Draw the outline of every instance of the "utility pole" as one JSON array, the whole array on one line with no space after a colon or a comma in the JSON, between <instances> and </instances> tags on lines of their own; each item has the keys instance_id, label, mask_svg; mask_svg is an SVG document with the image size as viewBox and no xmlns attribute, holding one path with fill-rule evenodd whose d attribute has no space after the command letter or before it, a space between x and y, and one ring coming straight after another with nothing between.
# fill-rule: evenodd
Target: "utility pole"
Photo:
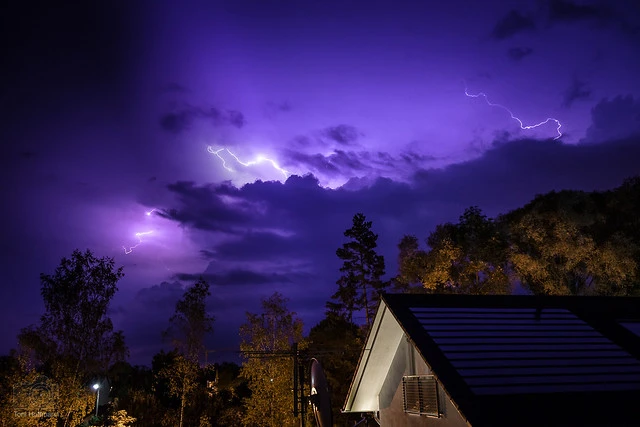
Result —
<instances>
[{"instance_id":1,"label":"utility pole","mask_svg":"<svg viewBox=\"0 0 640 427\"><path fill-rule=\"evenodd\" d=\"M298 348L298 343L293 343L292 347L293 365L293 392L294 396L293 401L294 406L293 409L293 413L295 417L300 417L300 426L305 427L305 414L306 410L304 392L304 364L300 364L300 356Z\"/></svg>"},{"instance_id":2,"label":"utility pole","mask_svg":"<svg viewBox=\"0 0 640 427\"><path fill-rule=\"evenodd\" d=\"M304 364L298 363L299 375L298 375L300 387L300 413L301 427L305 427L305 417L306 409L304 391Z\"/></svg>"},{"instance_id":3,"label":"utility pole","mask_svg":"<svg viewBox=\"0 0 640 427\"><path fill-rule=\"evenodd\" d=\"M294 342L292 345L293 363L293 413L294 417L298 417L299 413L298 412L298 343Z\"/></svg>"}]
</instances>

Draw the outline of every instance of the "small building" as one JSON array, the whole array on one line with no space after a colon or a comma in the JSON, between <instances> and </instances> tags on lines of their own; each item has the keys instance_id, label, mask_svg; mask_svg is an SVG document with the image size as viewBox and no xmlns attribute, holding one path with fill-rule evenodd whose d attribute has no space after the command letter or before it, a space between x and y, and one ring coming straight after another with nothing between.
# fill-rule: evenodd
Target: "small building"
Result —
<instances>
[{"instance_id":1,"label":"small building","mask_svg":"<svg viewBox=\"0 0 640 427\"><path fill-rule=\"evenodd\" d=\"M381 426L613 426L640 426L640 298L622 297L500 296L383 294L343 408L344 412L371 413Z\"/></svg>"}]
</instances>

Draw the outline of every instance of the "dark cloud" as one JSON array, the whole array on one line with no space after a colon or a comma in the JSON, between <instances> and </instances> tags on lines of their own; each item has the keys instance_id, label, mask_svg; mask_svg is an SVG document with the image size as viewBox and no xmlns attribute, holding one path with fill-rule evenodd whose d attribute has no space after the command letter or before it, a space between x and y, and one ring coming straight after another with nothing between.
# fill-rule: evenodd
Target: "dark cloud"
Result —
<instances>
[{"instance_id":1,"label":"dark cloud","mask_svg":"<svg viewBox=\"0 0 640 427\"><path fill-rule=\"evenodd\" d=\"M159 90L160 93L185 93L189 92L189 89L182 85L178 83L174 82L170 82L161 86Z\"/></svg>"},{"instance_id":2,"label":"dark cloud","mask_svg":"<svg viewBox=\"0 0 640 427\"><path fill-rule=\"evenodd\" d=\"M513 47L508 49L507 54L509 58L515 61L519 61L523 59L523 58L532 54L533 53L533 49L529 47Z\"/></svg>"},{"instance_id":3,"label":"dark cloud","mask_svg":"<svg viewBox=\"0 0 640 427\"><path fill-rule=\"evenodd\" d=\"M318 153L312 154L308 154L292 150L287 150L285 153L288 164L294 163L300 165L313 172L331 176L339 176L344 172L340 167L340 163L345 163L337 160L337 156L344 156L344 152L341 154L335 154L325 155ZM363 168L362 163L355 162L353 169L360 170Z\"/></svg>"},{"instance_id":4,"label":"dark cloud","mask_svg":"<svg viewBox=\"0 0 640 427\"><path fill-rule=\"evenodd\" d=\"M424 239L439 223L455 220L469 205L477 205L490 217L524 205L537 194L569 188L588 191L615 188L627 177L640 174L640 139L629 138L600 144L567 145L553 140L524 140L496 143L476 159L439 169L422 169L404 183L385 178L364 179L336 189L322 187L314 176L291 176L285 183L256 181L238 188L227 185L196 185L192 183L177 183L169 187L177 199L165 209L181 213L169 218L185 227L204 230L221 229L220 224L232 231L210 240L200 234L201 255L211 262L204 271L184 272L175 276L178 280L192 281L203 275L213 286L211 307L215 307L216 331L223 331L214 338L237 345L237 328L243 320L242 312L258 304L259 298L278 290L291 299L293 307L300 305L311 314L304 321L312 322L323 313L325 303L334 291L340 264L334 252L344 241L343 231L351 225L351 218L357 212L364 212L379 236L378 252L385 257L389 277L396 272L396 245L403 234L414 234ZM144 316L164 325L183 289L179 284L166 283L139 292L137 300L149 306ZM144 324L149 328L161 329L158 325ZM628 99L622 98L618 102L629 104Z\"/></svg>"},{"instance_id":5,"label":"dark cloud","mask_svg":"<svg viewBox=\"0 0 640 427\"><path fill-rule=\"evenodd\" d=\"M412 164L418 166L422 166L426 163L431 162L438 160L438 158L434 156L430 155L423 154L412 151L407 151L399 156L408 164Z\"/></svg>"},{"instance_id":6,"label":"dark cloud","mask_svg":"<svg viewBox=\"0 0 640 427\"><path fill-rule=\"evenodd\" d=\"M239 286L256 285L280 283L290 283L292 279L291 275L286 275L275 273L261 273L250 270L240 269L237 269L220 273L212 273L206 272L201 274L179 273L174 276L175 279L189 282L197 280L201 278L205 279L210 285L229 286ZM211 271L211 268L206 269Z\"/></svg>"},{"instance_id":7,"label":"dark cloud","mask_svg":"<svg viewBox=\"0 0 640 427\"><path fill-rule=\"evenodd\" d=\"M165 130L172 133L180 133L190 128L194 115L192 111L184 110L179 112L171 113L167 114L160 118L160 123L161 127Z\"/></svg>"},{"instance_id":8,"label":"dark cloud","mask_svg":"<svg viewBox=\"0 0 640 427\"><path fill-rule=\"evenodd\" d=\"M163 282L158 285L154 285L150 287L141 289L135 296L135 300L145 306L150 306L172 310L175 306L176 302L180 299L184 291L183 285L177 281L175 282Z\"/></svg>"},{"instance_id":9,"label":"dark cloud","mask_svg":"<svg viewBox=\"0 0 640 427\"><path fill-rule=\"evenodd\" d=\"M229 110L228 112L227 110L227 119L230 124L238 128L242 128L245 124L245 120L244 116L241 112L233 110Z\"/></svg>"},{"instance_id":10,"label":"dark cloud","mask_svg":"<svg viewBox=\"0 0 640 427\"><path fill-rule=\"evenodd\" d=\"M215 251L205 249L201 249L200 252L201 257L204 259L211 259L216 258L216 254L217 255Z\"/></svg>"},{"instance_id":11,"label":"dark cloud","mask_svg":"<svg viewBox=\"0 0 640 427\"><path fill-rule=\"evenodd\" d=\"M431 195L423 193L423 197L432 198L441 202L449 200L467 201L487 209L493 214L507 211L528 202L534 195L554 190L569 189L590 190L611 188L618 185L627 177L640 173L640 164L630 159L640 154L640 146L637 139L628 139L595 145L570 145L555 141L520 140L495 145L478 159L446 168L440 173L433 171L426 171L416 174L417 187L434 189L441 185L442 191Z\"/></svg>"},{"instance_id":12,"label":"dark cloud","mask_svg":"<svg viewBox=\"0 0 640 427\"><path fill-rule=\"evenodd\" d=\"M178 134L190 129L196 119L203 120L214 126L230 125L238 128L242 128L246 122L244 115L240 112L235 110L228 110L224 113L214 107L205 108L197 107L188 107L163 115L160 119L160 126L166 131Z\"/></svg>"},{"instance_id":13,"label":"dark cloud","mask_svg":"<svg viewBox=\"0 0 640 427\"><path fill-rule=\"evenodd\" d=\"M529 201L535 194L567 188L588 190L610 188L621 183L624 178L640 173L640 145L637 139L626 139L604 144L580 145L566 145L556 141L522 140L496 144L478 159L440 169L422 170L415 174L409 183L402 183L384 178L377 179L367 186L351 190L323 188L313 176L292 176L284 183L258 181L234 190L234 197L248 206L258 205L262 207L260 213L255 213L252 227L280 229L283 233L259 232L245 232L239 240L219 243L206 251L217 260L238 260L253 261L291 258L296 252L303 257L309 255L309 248L327 247L331 257L334 251L326 242L339 240L343 228L337 223L347 221L355 212L362 211L376 218L389 218L407 225L420 224L419 228L429 230L437 219L459 214L466 206L474 204L486 209L492 214L505 212ZM211 200L216 200L229 191L228 186L190 186L188 203L174 208L183 215L170 218L186 226L207 229L211 228ZM246 224L246 218L229 214L225 219L226 225L238 228ZM381 231L393 240L399 237L392 227Z\"/></svg>"},{"instance_id":14,"label":"dark cloud","mask_svg":"<svg viewBox=\"0 0 640 427\"><path fill-rule=\"evenodd\" d=\"M319 234L325 240L328 229L340 235L333 221L337 218L350 218L357 210L377 216L389 215L393 218L411 217L417 224L425 212L437 210L445 215L451 211L442 205L463 209L465 205L476 204L497 213L520 206L536 194L564 188L587 189L610 188L621 183L624 178L640 173L640 143L634 138L601 144L583 145L565 145L558 141L518 140L495 145L477 159L439 169L422 170L415 174L409 183L405 184L384 178L377 179L369 186L355 190L322 188L314 176L292 176L285 183L258 181L234 190L234 197L248 206L258 205L263 208L256 214L252 224L279 229L290 234L254 233L245 234L241 243L221 243L208 252L218 259L232 259L247 251L247 259L255 260L263 256L272 259L278 255L266 252L265 247L288 257L298 238ZM170 218L190 227L210 228L211 203L230 191L228 186L195 186L191 184L186 187L190 195L188 202L176 208L184 216ZM246 218L229 214L225 219L226 223L239 227L246 223ZM622 98L620 102L629 103L628 99Z\"/></svg>"},{"instance_id":15,"label":"dark cloud","mask_svg":"<svg viewBox=\"0 0 640 427\"><path fill-rule=\"evenodd\" d=\"M290 144L302 147L308 147L312 145L313 143L312 139L309 137L304 135L300 135L295 137L291 140Z\"/></svg>"},{"instance_id":16,"label":"dark cloud","mask_svg":"<svg viewBox=\"0 0 640 427\"><path fill-rule=\"evenodd\" d=\"M282 113L286 113L291 112L293 108L290 102L286 101L280 103L274 102L267 102L264 111L265 115L270 118L274 118Z\"/></svg>"},{"instance_id":17,"label":"dark cloud","mask_svg":"<svg viewBox=\"0 0 640 427\"><path fill-rule=\"evenodd\" d=\"M398 169L409 174L418 168L423 167L428 163L437 159L433 156L420 154L410 151L405 152L395 157L386 152L379 151L375 152L367 151L336 150L326 155L318 153L308 154L292 150L288 150L284 152L288 164L296 164L313 173L334 177L341 176L352 176L363 173L378 174L386 172L397 174Z\"/></svg>"},{"instance_id":18,"label":"dark cloud","mask_svg":"<svg viewBox=\"0 0 640 427\"><path fill-rule=\"evenodd\" d=\"M338 143L347 146L355 144L360 134L356 128L349 125L342 124L337 126L327 128L323 131L323 135Z\"/></svg>"},{"instance_id":19,"label":"dark cloud","mask_svg":"<svg viewBox=\"0 0 640 427\"><path fill-rule=\"evenodd\" d=\"M368 169L365 162L372 159L371 153L367 152L357 152L340 150L336 150L330 156L331 162L343 170L358 171Z\"/></svg>"},{"instance_id":20,"label":"dark cloud","mask_svg":"<svg viewBox=\"0 0 640 427\"><path fill-rule=\"evenodd\" d=\"M225 184L217 185L197 186L192 182L177 182L168 186L169 190L176 195L181 207L177 209L170 209L159 211L158 215L201 230L232 232L231 225L246 224L254 218L254 207L241 200L232 204L224 201L222 197L225 193L234 191Z\"/></svg>"},{"instance_id":21,"label":"dark cloud","mask_svg":"<svg viewBox=\"0 0 640 427\"><path fill-rule=\"evenodd\" d=\"M597 143L613 139L618 139L640 134L640 99L635 99L630 95L625 96L619 96L610 100L606 99L601 100L591 111L592 121L591 125L587 130L584 142L593 143Z\"/></svg>"},{"instance_id":22,"label":"dark cloud","mask_svg":"<svg viewBox=\"0 0 640 427\"><path fill-rule=\"evenodd\" d=\"M249 231L243 235L241 239L228 241L218 244L214 250L205 250L201 251L202 255L208 259L214 259L224 261L233 261L235 260L252 261L264 260L269 261L290 259L301 254L300 249L300 241L299 237L291 236L285 236L269 232L261 232Z\"/></svg>"},{"instance_id":23,"label":"dark cloud","mask_svg":"<svg viewBox=\"0 0 640 427\"><path fill-rule=\"evenodd\" d=\"M282 117L293 110L292 104L289 101L277 102L270 101L265 103L263 107L262 112L265 118L272 120L280 119Z\"/></svg>"},{"instance_id":24,"label":"dark cloud","mask_svg":"<svg viewBox=\"0 0 640 427\"><path fill-rule=\"evenodd\" d=\"M609 10L603 6L592 4L576 4L567 0L551 0L549 3L549 19L553 22L573 22L581 20L600 18L605 18L610 15Z\"/></svg>"},{"instance_id":25,"label":"dark cloud","mask_svg":"<svg viewBox=\"0 0 640 427\"><path fill-rule=\"evenodd\" d=\"M284 112L288 112L292 110L292 105L287 101L286 101L277 105L277 109L280 111Z\"/></svg>"},{"instance_id":26,"label":"dark cloud","mask_svg":"<svg viewBox=\"0 0 640 427\"><path fill-rule=\"evenodd\" d=\"M565 92L563 99L562 106L568 108L572 105L574 101L584 99L589 99L591 95L591 90L587 87L587 83L581 80L574 76L574 77L570 86Z\"/></svg>"},{"instance_id":27,"label":"dark cloud","mask_svg":"<svg viewBox=\"0 0 640 427\"><path fill-rule=\"evenodd\" d=\"M520 32L530 30L534 30L536 27L535 23L532 18L526 16L515 10L512 10L497 22L492 32L493 37L499 40L507 39Z\"/></svg>"}]
</instances>

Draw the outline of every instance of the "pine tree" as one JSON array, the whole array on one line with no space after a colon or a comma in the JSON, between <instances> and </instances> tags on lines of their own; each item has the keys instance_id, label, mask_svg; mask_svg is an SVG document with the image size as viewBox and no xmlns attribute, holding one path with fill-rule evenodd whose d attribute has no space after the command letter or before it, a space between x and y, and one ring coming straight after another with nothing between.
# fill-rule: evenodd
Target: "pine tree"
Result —
<instances>
[{"instance_id":1,"label":"pine tree","mask_svg":"<svg viewBox=\"0 0 640 427\"><path fill-rule=\"evenodd\" d=\"M384 256L377 255L376 250L378 236L371 231L372 221L366 221L365 214L357 213L353 218L353 226L344 232L344 236L352 239L336 251L337 256L344 262L340 270L343 274L337 281L338 291L331 297L335 302L327 302L328 311L341 315L352 322L354 312L364 309L367 327L371 324L377 304L379 292L389 285L381 279L385 272Z\"/></svg>"}]
</instances>

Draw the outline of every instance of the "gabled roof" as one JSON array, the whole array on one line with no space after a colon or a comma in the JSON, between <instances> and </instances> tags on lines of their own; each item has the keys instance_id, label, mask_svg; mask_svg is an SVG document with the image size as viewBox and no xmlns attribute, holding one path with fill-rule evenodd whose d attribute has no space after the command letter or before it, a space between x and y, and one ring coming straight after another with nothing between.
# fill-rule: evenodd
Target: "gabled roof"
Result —
<instances>
[{"instance_id":1,"label":"gabled roof","mask_svg":"<svg viewBox=\"0 0 640 427\"><path fill-rule=\"evenodd\" d=\"M472 425L640 425L640 337L636 332L640 318L640 298L602 297L471 296L465 295L398 294L384 294L361 356L344 408L345 412L368 412L378 410L377 397L404 331L463 416Z\"/></svg>"}]
</instances>

